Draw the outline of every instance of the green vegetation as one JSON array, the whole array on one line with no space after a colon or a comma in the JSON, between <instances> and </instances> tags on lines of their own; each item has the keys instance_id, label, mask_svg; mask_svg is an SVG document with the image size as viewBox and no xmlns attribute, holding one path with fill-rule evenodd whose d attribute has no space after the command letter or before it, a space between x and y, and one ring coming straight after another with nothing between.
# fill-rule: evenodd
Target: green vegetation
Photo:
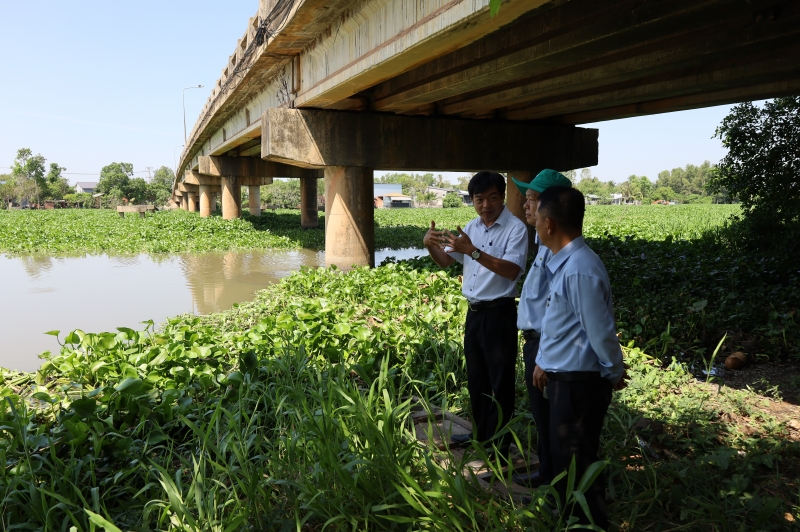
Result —
<instances>
[{"instance_id":1,"label":"green vegetation","mask_svg":"<svg viewBox=\"0 0 800 532\"><path fill-rule=\"evenodd\" d=\"M777 98L758 107L747 101L733 108L717 130L716 136L721 138L728 152L708 188L717 192L725 191L742 201L744 235L752 243L762 247L769 246L781 246L784 240L798 240L800 221L800 147L798 141L800 127L800 96Z\"/></svg>"},{"instance_id":2,"label":"green vegetation","mask_svg":"<svg viewBox=\"0 0 800 532\"><path fill-rule=\"evenodd\" d=\"M142 219L137 216L119 217L114 210L81 209L44 211L0 211L0 252L65 254L72 253L155 253L196 252L231 249L289 249L297 247L296 241L256 226L245 219L224 222L219 216L202 219L197 214L180 211L161 211ZM297 233L301 232L298 221Z\"/></svg>"},{"instance_id":3,"label":"green vegetation","mask_svg":"<svg viewBox=\"0 0 800 532\"><path fill-rule=\"evenodd\" d=\"M467 404L461 341L465 308L455 269L439 272L428 259L342 273L332 270L304 270L259 293L256 300L215 316L173 318L161 331L121 329L114 333L59 335L65 347L48 359L37 374L3 373L0 450L5 466L0 472L3 524L7 529L89 530L94 525L123 530L278 530L315 529L550 530L563 528L538 497L532 506L521 507L484 493L462 474L462 463L441 464L442 452L417 446L409 420L412 395L463 414ZM603 442L612 496L611 517L624 530L660 529L779 530L800 516L795 480L800 444L787 439L786 420L762 409L757 395L696 383L677 363L665 368L638 349L625 349L633 377L629 389L615 397ZM518 418L511 424L521 446L528 447L534 437L521 378L517 390Z\"/></svg>"},{"instance_id":4,"label":"green vegetation","mask_svg":"<svg viewBox=\"0 0 800 532\"><path fill-rule=\"evenodd\" d=\"M102 168L97 186L97 191L105 194L105 202L109 205L116 205L125 199L138 204L152 203L160 205L166 204L170 196L175 176L173 171L165 166L160 167L149 182L142 178L133 176L133 165L129 163L112 163Z\"/></svg>"},{"instance_id":5,"label":"green vegetation","mask_svg":"<svg viewBox=\"0 0 800 532\"><path fill-rule=\"evenodd\" d=\"M707 187L717 173L717 167L706 161L699 165L688 164L685 168L677 168L661 171L654 183L646 176L631 175L626 180L616 183L612 181L604 182L591 174L591 169L585 168L578 172L572 171L566 173L584 194L598 196L600 205L610 203L612 194L620 194L626 202L639 202L643 204L649 204L655 201L675 201L679 203L731 203L731 196L723 189L712 191Z\"/></svg>"},{"instance_id":6,"label":"green vegetation","mask_svg":"<svg viewBox=\"0 0 800 532\"><path fill-rule=\"evenodd\" d=\"M29 148L19 149L13 163L10 175L0 176L0 200L4 209L9 202L19 202L26 200L35 203L40 203L47 199L61 199L66 194L74 191L62 174L67 169L51 162L49 172L46 168L46 159L40 154L34 155Z\"/></svg>"},{"instance_id":7,"label":"green vegetation","mask_svg":"<svg viewBox=\"0 0 800 532\"><path fill-rule=\"evenodd\" d=\"M459 208L463 206L463 201L460 195L453 192L448 192L443 199L442 204L443 208Z\"/></svg>"}]
</instances>

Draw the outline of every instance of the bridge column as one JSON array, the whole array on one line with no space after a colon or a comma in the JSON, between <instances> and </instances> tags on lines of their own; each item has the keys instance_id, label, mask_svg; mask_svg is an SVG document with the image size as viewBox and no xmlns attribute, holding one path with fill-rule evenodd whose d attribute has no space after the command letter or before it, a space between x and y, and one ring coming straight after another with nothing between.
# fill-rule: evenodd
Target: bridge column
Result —
<instances>
[{"instance_id":1,"label":"bridge column","mask_svg":"<svg viewBox=\"0 0 800 532\"><path fill-rule=\"evenodd\" d=\"M211 185L199 185L199 197L200 195L199 203L200 217L206 217L210 216L213 211L212 202L214 198L214 195L211 191Z\"/></svg>"},{"instance_id":2,"label":"bridge column","mask_svg":"<svg viewBox=\"0 0 800 532\"><path fill-rule=\"evenodd\" d=\"M535 238L535 231L534 227L528 224L525 217L524 205L526 201L526 196L522 194L512 180L512 177L522 182L529 183L538 174L539 170L535 171L509 171L508 176L506 190L506 205L510 212L522 221L526 226L528 230L528 244L529 253L533 253L536 251Z\"/></svg>"},{"instance_id":3,"label":"bridge column","mask_svg":"<svg viewBox=\"0 0 800 532\"><path fill-rule=\"evenodd\" d=\"M373 169L364 167L350 167L337 166L325 168L326 209L325 248L326 266L335 265L345 271L353 266L374 266L374 217L373 188Z\"/></svg>"},{"instance_id":4,"label":"bridge column","mask_svg":"<svg viewBox=\"0 0 800 532\"><path fill-rule=\"evenodd\" d=\"M241 187L239 186L237 177L221 177L221 201L222 215L223 219L228 220L241 217Z\"/></svg>"},{"instance_id":5,"label":"bridge column","mask_svg":"<svg viewBox=\"0 0 800 532\"><path fill-rule=\"evenodd\" d=\"M251 216L261 216L260 186L256 185L249 185L249 208Z\"/></svg>"},{"instance_id":6,"label":"bridge column","mask_svg":"<svg viewBox=\"0 0 800 532\"><path fill-rule=\"evenodd\" d=\"M318 192L318 183L316 178L300 178L301 198L301 228L318 228L318 208L317 204Z\"/></svg>"},{"instance_id":7,"label":"bridge column","mask_svg":"<svg viewBox=\"0 0 800 532\"><path fill-rule=\"evenodd\" d=\"M180 206L182 210L187 211L188 211L188 199L186 194L183 194L180 198Z\"/></svg>"}]
</instances>

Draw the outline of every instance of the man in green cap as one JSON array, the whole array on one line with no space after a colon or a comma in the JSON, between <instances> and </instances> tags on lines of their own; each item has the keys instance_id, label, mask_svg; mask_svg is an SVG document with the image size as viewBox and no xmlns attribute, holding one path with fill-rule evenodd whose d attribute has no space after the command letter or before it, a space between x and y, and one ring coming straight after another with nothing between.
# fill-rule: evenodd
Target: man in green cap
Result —
<instances>
[{"instance_id":1,"label":"man in green cap","mask_svg":"<svg viewBox=\"0 0 800 532\"><path fill-rule=\"evenodd\" d=\"M549 293L549 281L546 273L545 266L552 256L552 252L541 244L537 234L535 242L539 245L536 257L526 277L520 298L517 321L517 328L522 332L525 342L523 348L523 356L525 368L524 377L529 396L531 410L537 427L538 445L539 469L528 474L514 474L513 479L517 484L532 487L550 483L554 476L550 447L550 413L549 402L540 389L534 385L533 380L542 322ZM526 220L530 226L535 226L535 215L540 193L553 186L572 187L571 181L562 174L550 169L544 169L529 184L512 179L520 191L527 198L524 206Z\"/></svg>"}]
</instances>

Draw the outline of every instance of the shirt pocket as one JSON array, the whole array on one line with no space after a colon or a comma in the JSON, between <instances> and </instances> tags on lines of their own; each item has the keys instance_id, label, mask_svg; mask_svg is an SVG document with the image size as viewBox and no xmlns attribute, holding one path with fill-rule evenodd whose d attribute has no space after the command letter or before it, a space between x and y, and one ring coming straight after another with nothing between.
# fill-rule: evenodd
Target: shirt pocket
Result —
<instances>
[{"instance_id":1,"label":"shirt pocket","mask_svg":"<svg viewBox=\"0 0 800 532\"><path fill-rule=\"evenodd\" d=\"M553 339L558 339L565 335L574 320L568 303L555 295L551 295L550 301L547 302L542 326L544 334Z\"/></svg>"}]
</instances>

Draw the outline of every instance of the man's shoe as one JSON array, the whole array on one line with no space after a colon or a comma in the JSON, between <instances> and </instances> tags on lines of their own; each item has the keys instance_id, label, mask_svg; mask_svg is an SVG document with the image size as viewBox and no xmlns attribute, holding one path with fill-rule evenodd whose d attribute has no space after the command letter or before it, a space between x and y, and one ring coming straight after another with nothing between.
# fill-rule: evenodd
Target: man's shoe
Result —
<instances>
[{"instance_id":1,"label":"man's shoe","mask_svg":"<svg viewBox=\"0 0 800 532\"><path fill-rule=\"evenodd\" d=\"M512 478L513 482L519 485L530 488L535 488L545 483L540 474L538 470L527 474L513 474Z\"/></svg>"},{"instance_id":2,"label":"man's shoe","mask_svg":"<svg viewBox=\"0 0 800 532\"><path fill-rule=\"evenodd\" d=\"M455 434L451 435L451 446L459 446L466 445L470 443L472 439L472 435L468 433L464 434Z\"/></svg>"}]
</instances>

